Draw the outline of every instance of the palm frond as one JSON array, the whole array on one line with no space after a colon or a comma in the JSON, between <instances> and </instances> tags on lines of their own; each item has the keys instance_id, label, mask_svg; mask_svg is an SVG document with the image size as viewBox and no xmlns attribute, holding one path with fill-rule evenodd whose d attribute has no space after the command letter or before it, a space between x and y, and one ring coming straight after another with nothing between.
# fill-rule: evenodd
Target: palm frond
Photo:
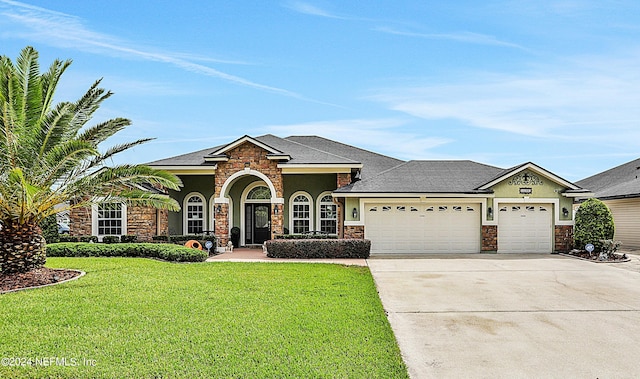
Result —
<instances>
[{"instance_id":1,"label":"palm frond","mask_svg":"<svg viewBox=\"0 0 640 379\"><path fill-rule=\"evenodd\" d=\"M96 146L125 128L131 125L131 120L124 118L116 118L95 125L89 128L88 128L78 135L78 139L84 140L92 142Z\"/></svg>"}]
</instances>

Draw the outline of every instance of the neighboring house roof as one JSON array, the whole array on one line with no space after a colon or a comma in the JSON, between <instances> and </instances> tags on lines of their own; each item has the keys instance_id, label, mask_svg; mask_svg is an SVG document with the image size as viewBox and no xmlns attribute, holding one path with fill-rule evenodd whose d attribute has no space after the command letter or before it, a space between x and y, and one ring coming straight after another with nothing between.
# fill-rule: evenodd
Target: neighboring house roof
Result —
<instances>
[{"instance_id":1,"label":"neighboring house roof","mask_svg":"<svg viewBox=\"0 0 640 379\"><path fill-rule=\"evenodd\" d=\"M640 158L621 165L592 176L581 180L577 182L578 185L588 188L594 193L595 197L602 199L630 198L635 197L640 197Z\"/></svg>"},{"instance_id":2,"label":"neighboring house roof","mask_svg":"<svg viewBox=\"0 0 640 379\"><path fill-rule=\"evenodd\" d=\"M504 172L504 169L467 160L459 161L419 161L415 160L407 162L376 175L351 184L335 191L337 193L465 193L486 193L491 191L478 189L482 184Z\"/></svg>"}]
</instances>

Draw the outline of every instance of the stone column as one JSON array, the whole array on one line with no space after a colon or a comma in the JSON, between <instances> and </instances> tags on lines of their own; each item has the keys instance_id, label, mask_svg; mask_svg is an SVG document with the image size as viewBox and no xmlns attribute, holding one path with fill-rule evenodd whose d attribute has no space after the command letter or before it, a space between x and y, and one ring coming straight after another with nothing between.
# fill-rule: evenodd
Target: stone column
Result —
<instances>
[{"instance_id":1,"label":"stone column","mask_svg":"<svg viewBox=\"0 0 640 379\"><path fill-rule=\"evenodd\" d=\"M219 203L214 205L215 215L215 235L219 240L219 246L226 246L229 240L229 227L228 223L229 217L229 203ZM218 212L218 206L221 209Z\"/></svg>"}]
</instances>

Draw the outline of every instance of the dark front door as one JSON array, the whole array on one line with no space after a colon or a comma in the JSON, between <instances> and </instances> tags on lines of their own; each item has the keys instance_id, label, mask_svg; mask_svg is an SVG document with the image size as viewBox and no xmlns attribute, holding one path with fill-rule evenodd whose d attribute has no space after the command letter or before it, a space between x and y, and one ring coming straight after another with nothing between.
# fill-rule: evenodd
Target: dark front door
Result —
<instances>
[{"instance_id":1,"label":"dark front door","mask_svg":"<svg viewBox=\"0 0 640 379\"><path fill-rule=\"evenodd\" d=\"M271 238L270 219L270 204L251 203L245 205L245 244L261 244L270 239Z\"/></svg>"}]
</instances>

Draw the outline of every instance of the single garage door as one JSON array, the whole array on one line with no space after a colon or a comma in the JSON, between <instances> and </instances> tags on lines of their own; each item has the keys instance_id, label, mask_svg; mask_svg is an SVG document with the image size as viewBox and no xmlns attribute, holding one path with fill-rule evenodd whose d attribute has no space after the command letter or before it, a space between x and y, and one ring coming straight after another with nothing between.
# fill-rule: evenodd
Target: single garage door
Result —
<instances>
[{"instance_id":1,"label":"single garage door","mask_svg":"<svg viewBox=\"0 0 640 379\"><path fill-rule=\"evenodd\" d=\"M552 221L553 209L551 204L501 204L499 208L498 221L498 253L552 253Z\"/></svg>"},{"instance_id":2,"label":"single garage door","mask_svg":"<svg viewBox=\"0 0 640 379\"><path fill-rule=\"evenodd\" d=\"M365 204L365 238L372 240L372 254L413 254L436 253L480 253L481 235L481 204L471 204L443 202L432 204L411 203L401 204L387 204L383 203Z\"/></svg>"}]
</instances>

